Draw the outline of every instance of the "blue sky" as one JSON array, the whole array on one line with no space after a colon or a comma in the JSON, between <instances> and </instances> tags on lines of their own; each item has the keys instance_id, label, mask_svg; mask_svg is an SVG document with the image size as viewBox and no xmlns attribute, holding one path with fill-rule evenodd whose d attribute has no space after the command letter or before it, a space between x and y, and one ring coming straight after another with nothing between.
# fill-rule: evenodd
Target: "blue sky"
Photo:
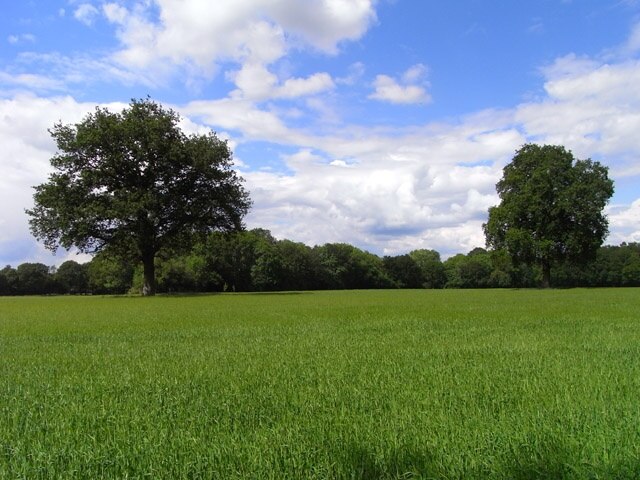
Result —
<instances>
[{"instance_id":1,"label":"blue sky","mask_svg":"<svg viewBox=\"0 0 640 480\"><path fill-rule=\"evenodd\" d=\"M526 142L563 144L579 158L591 158L608 165L617 190L607 210L610 221L609 244L640 240L640 2L634 0L439 1L425 0L206 0L48 1L4 2L0 28L0 265L36 261L57 265L74 254L46 252L29 234L24 209L31 207L32 186L46 180L54 147L46 130L56 122L75 123L98 104L118 111L132 98L150 96L182 113L184 130L197 133L212 129L232 144L237 165L255 202L246 225L267 228L276 236L313 244L348 242L379 254L400 254L416 248L434 248L446 256L485 245L481 229L488 207L498 202L494 186L516 149Z\"/></svg>"}]
</instances>

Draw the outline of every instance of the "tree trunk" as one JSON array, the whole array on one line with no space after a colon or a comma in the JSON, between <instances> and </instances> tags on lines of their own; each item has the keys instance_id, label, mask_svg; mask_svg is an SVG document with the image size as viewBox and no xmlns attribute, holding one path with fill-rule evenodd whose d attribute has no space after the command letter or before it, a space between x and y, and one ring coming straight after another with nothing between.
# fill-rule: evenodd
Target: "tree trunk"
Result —
<instances>
[{"instance_id":1,"label":"tree trunk","mask_svg":"<svg viewBox=\"0 0 640 480\"><path fill-rule=\"evenodd\" d=\"M151 296L155 295L156 291L155 274L155 262L154 264L155 255L145 255L143 259L143 281L142 296Z\"/></svg>"},{"instance_id":2,"label":"tree trunk","mask_svg":"<svg viewBox=\"0 0 640 480\"><path fill-rule=\"evenodd\" d=\"M542 288L546 288L544 289L550 288L551 282L550 283L551 268L549 263L547 262L543 262L541 266L542 268Z\"/></svg>"}]
</instances>

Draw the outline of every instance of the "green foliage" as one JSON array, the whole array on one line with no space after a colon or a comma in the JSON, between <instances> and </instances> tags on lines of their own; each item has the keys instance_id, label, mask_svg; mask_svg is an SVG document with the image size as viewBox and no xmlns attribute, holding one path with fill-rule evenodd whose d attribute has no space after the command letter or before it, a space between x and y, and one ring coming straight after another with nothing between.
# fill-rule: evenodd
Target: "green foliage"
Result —
<instances>
[{"instance_id":1,"label":"green foliage","mask_svg":"<svg viewBox=\"0 0 640 480\"><path fill-rule=\"evenodd\" d=\"M0 273L0 295L8 295L11 293L9 287L9 282L5 274L5 269L3 269Z\"/></svg>"},{"instance_id":2,"label":"green foliage","mask_svg":"<svg viewBox=\"0 0 640 480\"><path fill-rule=\"evenodd\" d=\"M608 233L608 223L603 210L613 193L613 183L608 177L608 169L597 162L589 160L575 160L571 153L560 146L526 144L517 152L511 163L504 168L502 177L496 187L501 200L500 205L490 208L488 222L483 226L488 246L498 249L506 249L516 261L539 265L542 270L544 286L549 286L551 266L565 261L580 262L593 257Z\"/></svg>"},{"instance_id":3,"label":"green foliage","mask_svg":"<svg viewBox=\"0 0 640 480\"><path fill-rule=\"evenodd\" d=\"M50 293L55 290L53 279L50 274L49 267L41 263L23 263L17 267L16 271L17 277L17 293L24 295L40 295Z\"/></svg>"},{"instance_id":4,"label":"green foliage","mask_svg":"<svg viewBox=\"0 0 640 480\"><path fill-rule=\"evenodd\" d=\"M585 286L600 287L633 286L640 286L639 281L634 268L640 257L640 244L634 243L628 244L624 243L619 246L605 246L598 249L595 260L583 265L566 262L555 269L552 276L554 285L565 287Z\"/></svg>"},{"instance_id":5,"label":"green foliage","mask_svg":"<svg viewBox=\"0 0 640 480\"><path fill-rule=\"evenodd\" d=\"M624 243L619 246L606 246L598 250L595 262L584 272L580 281L593 286L638 286L640 279L636 276L634 281L633 271L640 255L640 244L636 243Z\"/></svg>"},{"instance_id":6,"label":"green foliage","mask_svg":"<svg viewBox=\"0 0 640 480\"><path fill-rule=\"evenodd\" d=\"M117 114L98 108L77 125L56 124L50 132L57 145L58 153L50 160L54 171L47 182L37 187L34 196L35 207L29 211L31 232L50 249L77 247L81 252L97 252L108 246L111 251L144 264L145 293L153 294L155 290L154 257L163 249L181 249L191 244L194 235L219 230L240 229L250 203L240 179L232 168L231 155L228 145L213 134L187 136L179 129L179 115L149 100L133 100L129 107Z\"/></svg>"},{"instance_id":7,"label":"green foliage","mask_svg":"<svg viewBox=\"0 0 640 480\"><path fill-rule=\"evenodd\" d=\"M394 283L385 270L383 262L378 256L359 249L351 245L342 243L324 244L320 247L316 247L315 252L319 259L324 274L324 278L327 283L327 288L338 289L358 289L381 288L394 288Z\"/></svg>"},{"instance_id":8,"label":"green foliage","mask_svg":"<svg viewBox=\"0 0 640 480\"><path fill-rule=\"evenodd\" d=\"M19 293L18 288L18 279L16 270L9 265L6 265L0 272L0 294L5 295L15 295Z\"/></svg>"},{"instance_id":9,"label":"green foliage","mask_svg":"<svg viewBox=\"0 0 640 480\"><path fill-rule=\"evenodd\" d=\"M276 247L282 263L282 276L280 285L280 289L285 290L314 290L320 288L320 284L319 280L322 276L319 256L317 254L317 250L312 249L303 243L293 242L289 240L282 240L277 242Z\"/></svg>"},{"instance_id":10,"label":"green foliage","mask_svg":"<svg viewBox=\"0 0 640 480\"><path fill-rule=\"evenodd\" d=\"M388 275L394 282L398 288L421 288L424 282L421 269L410 255L406 254L407 255L391 256L385 256L383 259L383 263L385 270Z\"/></svg>"},{"instance_id":11,"label":"green foliage","mask_svg":"<svg viewBox=\"0 0 640 480\"><path fill-rule=\"evenodd\" d=\"M466 288L485 288L491 286L489 282L492 271L492 265L490 255L483 248L475 248L465 257L465 261L459 265L460 272L460 276Z\"/></svg>"},{"instance_id":12,"label":"green foliage","mask_svg":"<svg viewBox=\"0 0 640 480\"><path fill-rule=\"evenodd\" d=\"M86 293L89 291L89 279L88 268L86 264L80 264L72 260L69 260L62 263L57 269L55 275L55 280L59 285L62 292L71 294Z\"/></svg>"},{"instance_id":13,"label":"green foliage","mask_svg":"<svg viewBox=\"0 0 640 480\"><path fill-rule=\"evenodd\" d=\"M456 254L446 260L443 264L446 278L446 282L444 286L447 288L464 288L465 284L464 280L462 279L460 266L464 264L466 260L465 254Z\"/></svg>"},{"instance_id":14,"label":"green foliage","mask_svg":"<svg viewBox=\"0 0 640 480\"><path fill-rule=\"evenodd\" d=\"M89 287L92 293L99 294L119 294L126 293L130 288L132 283L134 270L134 265L106 252L97 253L88 265L87 269L89 280Z\"/></svg>"},{"instance_id":15,"label":"green foliage","mask_svg":"<svg viewBox=\"0 0 640 480\"><path fill-rule=\"evenodd\" d=\"M441 261L439 253L434 250L420 249L413 251L409 254L421 271L422 280L424 288L443 288L447 279L444 266Z\"/></svg>"},{"instance_id":16,"label":"green foliage","mask_svg":"<svg viewBox=\"0 0 640 480\"><path fill-rule=\"evenodd\" d=\"M626 286L640 286L640 253L635 253L629 257L622 270L623 284Z\"/></svg>"},{"instance_id":17,"label":"green foliage","mask_svg":"<svg viewBox=\"0 0 640 480\"><path fill-rule=\"evenodd\" d=\"M530 288L540 283L540 268L521 263L515 265L506 249L488 251L478 247L467 254L455 255L443 263L438 253L432 250L416 250L407 255L379 257L345 244L330 244L314 248L287 240L276 240L267 230L256 229L242 232L215 232L201 239L186 255L164 250L156 258L157 288L160 293L243 291L292 291L392 288ZM139 293L143 284L143 268L106 250L96 255L88 264L80 265L73 261L64 262L57 270L40 265L34 269L28 265L18 268L23 272L35 271L33 276L40 279L40 289L22 290L17 270L8 266L0 271L0 295L19 295L31 293ZM606 246L598 249L594 260L585 264L566 262L555 266L552 277L553 284L559 287L593 286L598 287L640 286L640 243L623 244L619 246Z\"/></svg>"},{"instance_id":18,"label":"green foliage","mask_svg":"<svg viewBox=\"0 0 640 480\"><path fill-rule=\"evenodd\" d=\"M251 270L251 278L253 290L260 291L270 291L279 290L282 283L284 272L283 260L276 246L275 242L261 242L256 247L256 260Z\"/></svg>"},{"instance_id":19,"label":"green foliage","mask_svg":"<svg viewBox=\"0 0 640 480\"><path fill-rule=\"evenodd\" d=\"M640 413L637 396L640 391L640 295L637 289L567 290L398 291L327 292L281 295L259 294L141 298L65 297L0 298L0 478L87 478L338 479L377 478L528 479L635 479L639 477Z\"/></svg>"},{"instance_id":20,"label":"green foliage","mask_svg":"<svg viewBox=\"0 0 640 480\"><path fill-rule=\"evenodd\" d=\"M492 265L490 255L483 249L477 249L466 255L459 254L449 258L444 263L444 267L447 280L445 288L484 288L492 286L490 282L497 275L492 276Z\"/></svg>"},{"instance_id":21,"label":"green foliage","mask_svg":"<svg viewBox=\"0 0 640 480\"><path fill-rule=\"evenodd\" d=\"M158 291L163 292L192 292L197 291L197 286L196 275L186 257L182 256L174 256L164 260L156 259L156 267L158 283Z\"/></svg>"},{"instance_id":22,"label":"green foliage","mask_svg":"<svg viewBox=\"0 0 640 480\"><path fill-rule=\"evenodd\" d=\"M219 232L209 235L202 246L197 249L203 257L206 268L217 273L222 283L219 286L219 290L232 291L252 291L252 269L257 259L257 245L268 240L254 231L226 234Z\"/></svg>"}]
</instances>

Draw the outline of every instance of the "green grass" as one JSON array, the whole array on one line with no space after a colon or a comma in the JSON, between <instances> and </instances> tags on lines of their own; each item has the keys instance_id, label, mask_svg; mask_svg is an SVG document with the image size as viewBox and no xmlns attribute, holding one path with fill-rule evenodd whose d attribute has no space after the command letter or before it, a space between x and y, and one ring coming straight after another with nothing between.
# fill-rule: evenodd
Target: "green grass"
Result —
<instances>
[{"instance_id":1,"label":"green grass","mask_svg":"<svg viewBox=\"0 0 640 480\"><path fill-rule=\"evenodd\" d=\"M249 294L150 298L104 297L0 298L0 478L279 478L600 478L640 478L640 289L512 291L369 291L258 295Z\"/></svg>"}]
</instances>

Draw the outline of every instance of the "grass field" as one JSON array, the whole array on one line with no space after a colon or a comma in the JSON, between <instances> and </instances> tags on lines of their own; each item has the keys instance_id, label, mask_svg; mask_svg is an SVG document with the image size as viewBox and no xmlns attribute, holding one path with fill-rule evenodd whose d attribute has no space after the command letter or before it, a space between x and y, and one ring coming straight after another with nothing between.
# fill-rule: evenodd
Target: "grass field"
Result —
<instances>
[{"instance_id":1,"label":"grass field","mask_svg":"<svg viewBox=\"0 0 640 480\"><path fill-rule=\"evenodd\" d=\"M149 298L103 297L0 298L0 478L275 478L640 478L640 289L603 290L363 291L290 294L243 294Z\"/></svg>"}]
</instances>

